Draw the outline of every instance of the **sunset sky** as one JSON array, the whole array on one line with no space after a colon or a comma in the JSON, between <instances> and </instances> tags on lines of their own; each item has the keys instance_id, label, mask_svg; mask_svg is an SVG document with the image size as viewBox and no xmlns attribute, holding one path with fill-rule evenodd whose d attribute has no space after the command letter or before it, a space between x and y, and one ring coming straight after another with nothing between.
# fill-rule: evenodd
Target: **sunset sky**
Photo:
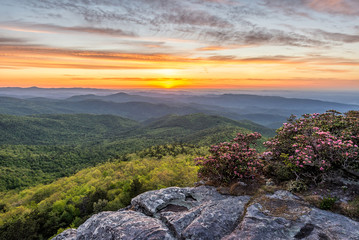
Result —
<instances>
[{"instance_id":1,"label":"sunset sky","mask_svg":"<svg viewBox=\"0 0 359 240\"><path fill-rule=\"evenodd\" d=\"M232 89L272 89L359 90L359 0L353 0L0 0L0 87L16 86L21 87L83 87L127 89L137 88Z\"/></svg>"}]
</instances>

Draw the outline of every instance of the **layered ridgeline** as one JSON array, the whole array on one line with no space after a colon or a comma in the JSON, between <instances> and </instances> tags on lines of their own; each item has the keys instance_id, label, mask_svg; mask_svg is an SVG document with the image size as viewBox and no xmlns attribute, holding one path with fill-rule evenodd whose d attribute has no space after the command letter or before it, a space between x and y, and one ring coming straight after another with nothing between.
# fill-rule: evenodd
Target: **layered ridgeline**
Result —
<instances>
[{"instance_id":1,"label":"layered ridgeline","mask_svg":"<svg viewBox=\"0 0 359 240\"><path fill-rule=\"evenodd\" d=\"M179 116L170 115L157 119L152 119L142 123L117 116L101 115L77 114L73 115L48 115L20 116L0 115L0 190L15 189L42 183L48 183L59 177L68 176L83 168L91 166L113 159L126 159L126 154L133 153L152 146L164 144L176 144L180 146L187 146L191 144L197 146L203 146L230 139L239 131L258 131L267 136L272 136L274 131L251 122L245 121L235 121L221 117L198 114Z\"/></svg>"},{"instance_id":2,"label":"layered ridgeline","mask_svg":"<svg viewBox=\"0 0 359 240\"><path fill-rule=\"evenodd\" d=\"M21 89L0 89L0 114L10 114L19 115L64 113L68 114L77 113L106 114L117 115L139 121L145 121L152 118L156 118L171 114L183 115L197 113L202 113L221 116L236 120L249 120L268 127L277 128L281 126L291 114L300 115L307 113L324 112L329 109L335 109L341 112L345 112L349 110L359 110L359 105L316 100L295 98L289 98L274 96L264 96L245 94L213 94L193 95L196 93L182 92L163 94L151 92L123 93L124 92L116 93L112 90L80 89L41 89L37 88Z\"/></svg>"}]
</instances>

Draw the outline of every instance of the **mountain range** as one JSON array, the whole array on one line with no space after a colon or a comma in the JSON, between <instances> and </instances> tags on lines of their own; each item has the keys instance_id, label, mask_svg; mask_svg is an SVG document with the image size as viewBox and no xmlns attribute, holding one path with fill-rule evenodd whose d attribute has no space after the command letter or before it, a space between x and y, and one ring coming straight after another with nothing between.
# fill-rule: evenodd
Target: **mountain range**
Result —
<instances>
[{"instance_id":1,"label":"mountain range","mask_svg":"<svg viewBox=\"0 0 359 240\"><path fill-rule=\"evenodd\" d=\"M183 115L198 113L221 116L235 120L249 120L262 125L275 129L281 126L291 114L300 115L307 113L321 113L327 110L334 109L341 112L359 109L359 105L308 99L294 98L289 98L274 96L265 96L245 94L209 94L195 95L184 92L164 94L160 93L139 92L132 94L121 92L113 93L113 90L100 90L90 94L76 95L70 95L85 91L80 89L71 89L66 91L66 89L53 89L47 90L36 88L30 88L28 89L21 89L22 96L31 96L37 92L42 92L44 97L32 97L28 98L22 97L13 88L0 98L0 114L24 115L43 114L72 114L76 113L99 114L108 114L120 116L138 121L144 121L172 114ZM48 95L56 96L56 92L60 97L68 96L70 97L60 99L50 98ZM0 95L4 92L0 90Z\"/></svg>"}]
</instances>

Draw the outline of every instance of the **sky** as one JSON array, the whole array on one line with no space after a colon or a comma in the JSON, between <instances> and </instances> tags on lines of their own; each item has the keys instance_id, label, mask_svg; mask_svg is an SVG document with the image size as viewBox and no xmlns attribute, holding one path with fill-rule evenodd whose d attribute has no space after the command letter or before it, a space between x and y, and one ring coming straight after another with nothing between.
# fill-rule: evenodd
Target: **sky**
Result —
<instances>
[{"instance_id":1,"label":"sky","mask_svg":"<svg viewBox=\"0 0 359 240\"><path fill-rule=\"evenodd\" d=\"M345 90L359 90L359 0L353 0L15 0L0 0L0 87L81 87L127 89L244 89Z\"/></svg>"}]
</instances>

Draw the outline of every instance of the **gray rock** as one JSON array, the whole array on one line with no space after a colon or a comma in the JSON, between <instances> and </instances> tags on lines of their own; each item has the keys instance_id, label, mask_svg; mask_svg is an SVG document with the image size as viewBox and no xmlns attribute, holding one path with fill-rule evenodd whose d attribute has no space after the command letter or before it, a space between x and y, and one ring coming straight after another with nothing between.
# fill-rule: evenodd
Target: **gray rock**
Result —
<instances>
[{"instance_id":1,"label":"gray rock","mask_svg":"<svg viewBox=\"0 0 359 240\"><path fill-rule=\"evenodd\" d=\"M348 218L342 215L332 213L332 212L321 210L314 207L308 216L303 216L301 220L309 223L313 224L318 231L318 235L315 233L311 234L308 239L320 239L316 236L321 236L321 239L336 239L359 240L359 223Z\"/></svg>"},{"instance_id":2,"label":"gray rock","mask_svg":"<svg viewBox=\"0 0 359 240\"><path fill-rule=\"evenodd\" d=\"M186 201L186 197L192 196L190 194L190 188L184 188L172 187L170 188L163 189L156 191L151 191L143 193L136 197L131 200L131 205L134 206L135 210L143 212L150 216L154 216L156 213L170 204L187 208L191 208L193 205L193 201Z\"/></svg>"},{"instance_id":3,"label":"gray rock","mask_svg":"<svg viewBox=\"0 0 359 240\"><path fill-rule=\"evenodd\" d=\"M132 207L135 211L127 209L115 212L103 212L90 218L76 230L70 229L57 236L54 240L71 239L83 240L108 239L194 239L203 240L208 239L212 240L221 239L225 240L244 239L254 240L271 239L301 239L312 240L316 239L327 240L345 239L352 240L359 240L359 223L344 216L327 211L320 210L311 206L300 198L287 191L278 191L274 193L251 198L247 196L232 196L219 194L214 187L204 186L193 188L179 188L175 187L147 192L132 199Z\"/></svg>"},{"instance_id":4,"label":"gray rock","mask_svg":"<svg viewBox=\"0 0 359 240\"><path fill-rule=\"evenodd\" d=\"M94 215L77 229L77 240L115 240L119 239L124 240L136 239L163 240L169 240L173 239L168 229L160 220L149 217L141 213L133 211L121 211L119 212L104 212Z\"/></svg>"},{"instance_id":5,"label":"gray rock","mask_svg":"<svg viewBox=\"0 0 359 240\"><path fill-rule=\"evenodd\" d=\"M62 232L62 233L58 235L54 238L51 240L75 240L77 235L77 230L75 229L68 229Z\"/></svg>"},{"instance_id":6,"label":"gray rock","mask_svg":"<svg viewBox=\"0 0 359 240\"><path fill-rule=\"evenodd\" d=\"M235 228L243 214L245 205L250 199L249 197L245 196L239 197L229 197L226 199L215 201L208 202L202 205L200 214L180 233L176 233L185 239L220 239L224 236L232 232Z\"/></svg>"},{"instance_id":7,"label":"gray rock","mask_svg":"<svg viewBox=\"0 0 359 240\"><path fill-rule=\"evenodd\" d=\"M243 219L236 229L229 235L223 239L227 240L242 239L254 240L269 239L276 239L280 240L293 239L321 240L354 239L359 240L359 223L344 216L312 207L307 203L296 196L286 191L278 191L272 195L263 196L255 200L255 203L248 207L245 215Z\"/></svg>"},{"instance_id":8,"label":"gray rock","mask_svg":"<svg viewBox=\"0 0 359 240\"><path fill-rule=\"evenodd\" d=\"M249 201L250 197L246 196L225 196L218 193L214 187L202 186L195 188L169 188L156 191L147 192L136 197L131 202L135 209L146 213L151 216L154 216L162 220L172 231L177 238L194 239L219 239L232 231L236 226L237 222L243 214L245 204ZM174 212L175 206L178 208Z\"/></svg>"}]
</instances>

